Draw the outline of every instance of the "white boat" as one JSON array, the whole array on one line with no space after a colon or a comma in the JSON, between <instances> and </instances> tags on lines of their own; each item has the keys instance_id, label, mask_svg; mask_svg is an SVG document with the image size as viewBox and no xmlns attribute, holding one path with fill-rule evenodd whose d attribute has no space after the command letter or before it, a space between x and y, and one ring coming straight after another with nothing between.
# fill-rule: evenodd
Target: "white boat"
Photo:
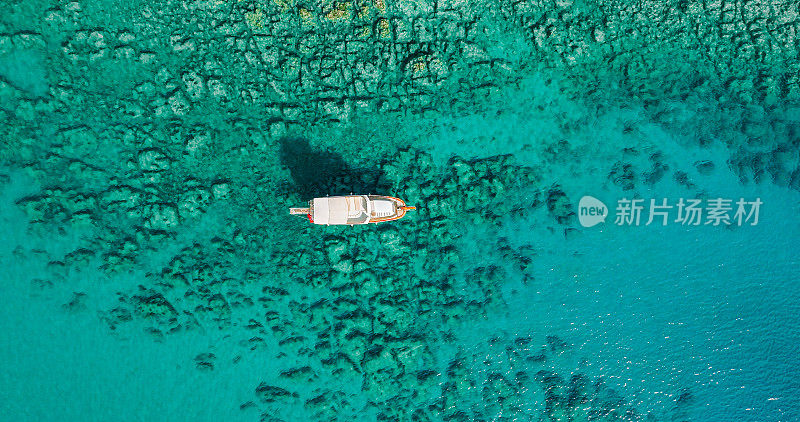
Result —
<instances>
[{"instance_id":1,"label":"white boat","mask_svg":"<svg viewBox=\"0 0 800 422\"><path fill-rule=\"evenodd\" d=\"M403 200L394 197L378 195L350 195L346 196L338 196L315 198L309 201L309 206L305 208L290 208L290 214L297 215L307 215L312 224L325 225L358 225L390 221L402 218L408 210L417 209L412 206L407 206Z\"/></svg>"}]
</instances>

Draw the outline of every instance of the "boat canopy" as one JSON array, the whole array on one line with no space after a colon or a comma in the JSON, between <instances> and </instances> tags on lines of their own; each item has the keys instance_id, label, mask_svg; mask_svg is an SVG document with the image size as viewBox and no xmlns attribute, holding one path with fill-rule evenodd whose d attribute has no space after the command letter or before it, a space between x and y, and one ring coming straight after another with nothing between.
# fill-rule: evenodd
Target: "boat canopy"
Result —
<instances>
[{"instance_id":1,"label":"boat canopy","mask_svg":"<svg viewBox=\"0 0 800 422\"><path fill-rule=\"evenodd\" d=\"M312 204L313 213L312 217L314 224L327 225L362 224L369 222L371 207L370 201L366 195L353 195L349 196L345 196L318 198L313 199Z\"/></svg>"}]
</instances>

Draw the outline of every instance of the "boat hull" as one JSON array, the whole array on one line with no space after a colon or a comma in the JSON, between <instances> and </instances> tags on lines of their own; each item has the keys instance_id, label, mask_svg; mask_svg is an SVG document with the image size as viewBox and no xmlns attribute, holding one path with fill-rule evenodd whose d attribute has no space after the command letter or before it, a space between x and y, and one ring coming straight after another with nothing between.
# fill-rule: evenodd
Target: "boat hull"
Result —
<instances>
[{"instance_id":1,"label":"boat hull","mask_svg":"<svg viewBox=\"0 0 800 422\"><path fill-rule=\"evenodd\" d=\"M319 225L355 225L374 224L397 220L403 218L408 211L417 208L409 206L401 199L396 197L380 195L349 195L347 196L339 196L319 198L315 198L309 201L308 207L300 208L290 208L290 214L299 215L307 215L311 223Z\"/></svg>"}]
</instances>

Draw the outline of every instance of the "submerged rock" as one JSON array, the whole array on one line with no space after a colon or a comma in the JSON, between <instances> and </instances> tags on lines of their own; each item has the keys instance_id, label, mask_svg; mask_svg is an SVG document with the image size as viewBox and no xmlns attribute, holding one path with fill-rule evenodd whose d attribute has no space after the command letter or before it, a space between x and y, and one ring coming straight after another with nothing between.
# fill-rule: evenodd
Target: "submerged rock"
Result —
<instances>
[{"instance_id":1,"label":"submerged rock","mask_svg":"<svg viewBox=\"0 0 800 422\"><path fill-rule=\"evenodd\" d=\"M34 97L44 97L49 92L49 85L47 71L47 63L44 54L41 50L27 49L15 49L5 52L0 52L0 78L6 81L16 88L22 91L26 95Z\"/></svg>"},{"instance_id":2,"label":"submerged rock","mask_svg":"<svg viewBox=\"0 0 800 422\"><path fill-rule=\"evenodd\" d=\"M256 389L255 392L259 399L263 402L271 403L284 398L298 398L299 394L295 392L290 392L290 391L280 387L269 385L263 381Z\"/></svg>"}]
</instances>

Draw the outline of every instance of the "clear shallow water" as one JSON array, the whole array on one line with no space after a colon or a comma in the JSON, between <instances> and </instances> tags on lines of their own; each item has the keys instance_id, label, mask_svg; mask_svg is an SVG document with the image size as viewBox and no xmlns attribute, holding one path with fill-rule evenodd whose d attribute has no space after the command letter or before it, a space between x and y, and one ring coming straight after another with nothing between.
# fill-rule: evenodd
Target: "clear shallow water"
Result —
<instances>
[{"instance_id":1,"label":"clear shallow water","mask_svg":"<svg viewBox=\"0 0 800 422\"><path fill-rule=\"evenodd\" d=\"M787 74L765 80L749 67L731 66L747 54L724 49L724 39L705 40L712 56L681 52L682 61L647 58L640 36L668 53L680 40L607 28L583 4L563 5L565 13L533 5L469 20L483 5L458 5L466 20L393 4L366 12L370 34L343 29L339 11L311 23L318 10L287 14L286 4L193 3L188 11L164 14L151 7L115 6L116 21L97 2L15 7L0 22L0 110L7 121L0 126L0 222L3 306L0 310L0 413L16 420L340 420L344 419L433 420L800 420L797 376L798 240L797 81ZM760 198L764 203L757 227L617 227L610 223L582 229L573 215L582 195L593 195L612 207L619 198ZM313 227L285 213L313 194L380 192L401 196L421 209L396 224L362 228ZM391 37L380 17L419 15L452 33L419 52L402 50L405 40ZM796 68L796 60L771 50L754 65L766 73ZM309 35L317 32L335 40L346 32L362 50L355 59ZM298 35L302 48L286 51L287 40ZM669 23L679 30L686 21L668 13ZM296 57L310 58L299 77ZM375 50L393 57L385 62L371 55ZM779 29L767 28L776 40L784 40ZM590 42L572 39L576 30ZM279 24L263 25L268 14Z\"/></svg>"}]
</instances>

